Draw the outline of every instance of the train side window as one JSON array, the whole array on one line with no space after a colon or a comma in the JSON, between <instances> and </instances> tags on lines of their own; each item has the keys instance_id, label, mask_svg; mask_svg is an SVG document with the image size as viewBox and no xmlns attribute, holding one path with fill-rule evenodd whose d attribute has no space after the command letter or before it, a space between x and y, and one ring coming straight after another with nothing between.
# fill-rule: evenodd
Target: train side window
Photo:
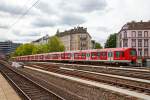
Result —
<instances>
[{"instance_id":1,"label":"train side window","mask_svg":"<svg viewBox=\"0 0 150 100\"><path fill-rule=\"evenodd\" d=\"M91 55L92 59L93 58L97 56L97 52L92 52Z\"/></svg>"},{"instance_id":2,"label":"train side window","mask_svg":"<svg viewBox=\"0 0 150 100\"><path fill-rule=\"evenodd\" d=\"M136 50L131 50L130 53L131 56L136 56Z\"/></svg>"},{"instance_id":3,"label":"train side window","mask_svg":"<svg viewBox=\"0 0 150 100\"><path fill-rule=\"evenodd\" d=\"M99 53L98 51L97 56L100 57L100 52Z\"/></svg>"},{"instance_id":4,"label":"train side window","mask_svg":"<svg viewBox=\"0 0 150 100\"><path fill-rule=\"evenodd\" d=\"M112 57L112 52L108 52L108 57Z\"/></svg>"},{"instance_id":5,"label":"train side window","mask_svg":"<svg viewBox=\"0 0 150 100\"><path fill-rule=\"evenodd\" d=\"M83 59L86 58L86 53L82 53L82 57Z\"/></svg>"},{"instance_id":6,"label":"train side window","mask_svg":"<svg viewBox=\"0 0 150 100\"><path fill-rule=\"evenodd\" d=\"M103 57L107 56L107 52L103 52L101 53Z\"/></svg>"},{"instance_id":7,"label":"train side window","mask_svg":"<svg viewBox=\"0 0 150 100\"><path fill-rule=\"evenodd\" d=\"M68 54L68 58L70 59L71 58L71 54L69 52Z\"/></svg>"},{"instance_id":8,"label":"train side window","mask_svg":"<svg viewBox=\"0 0 150 100\"><path fill-rule=\"evenodd\" d=\"M124 56L124 52L122 50L121 54L123 58Z\"/></svg>"},{"instance_id":9,"label":"train side window","mask_svg":"<svg viewBox=\"0 0 150 100\"><path fill-rule=\"evenodd\" d=\"M90 57L90 53L87 53L86 56L89 57Z\"/></svg>"},{"instance_id":10,"label":"train side window","mask_svg":"<svg viewBox=\"0 0 150 100\"><path fill-rule=\"evenodd\" d=\"M118 51L116 51L116 57L119 58L120 56L120 52Z\"/></svg>"},{"instance_id":11,"label":"train side window","mask_svg":"<svg viewBox=\"0 0 150 100\"><path fill-rule=\"evenodd\" d=\"M78 59L78 53L75 53L74 56L75 59Z\"/></svg>"},{"instance_id":12,"label":"train side window","mask_svg":"<svg viewBox=\"0 0 150 100\"><path fill-rule=\"evenodd\" d=\"M82 55L83 58L85 56L83 52Z\"/></svg>"}]
</instances>

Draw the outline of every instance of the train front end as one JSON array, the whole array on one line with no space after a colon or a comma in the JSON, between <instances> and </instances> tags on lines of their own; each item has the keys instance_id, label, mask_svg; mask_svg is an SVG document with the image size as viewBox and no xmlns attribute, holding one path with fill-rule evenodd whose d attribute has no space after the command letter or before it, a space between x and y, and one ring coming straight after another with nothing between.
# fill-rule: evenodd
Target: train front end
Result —
<instances>
[{"instance_id":1,"label":"train front end","mask_svg":"<svg viewBox=\"0 0 150 100\"><path fill-rule=\"evenodd\" d=\"M137 53L136 49L132 48L130 49L129 50L129 60L131 61L131 65L134 66L137 64Z\"/></svg>"}]
</instances>

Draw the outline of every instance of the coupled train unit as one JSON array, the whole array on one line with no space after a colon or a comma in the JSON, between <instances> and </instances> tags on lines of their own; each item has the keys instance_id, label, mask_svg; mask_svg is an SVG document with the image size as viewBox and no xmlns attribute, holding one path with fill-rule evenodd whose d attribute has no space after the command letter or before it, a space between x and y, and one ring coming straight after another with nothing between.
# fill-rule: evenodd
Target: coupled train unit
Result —
<instances>
[{"instance_id":1,"label":"coupled train unit","mask_svg":"<svg viewBox=\"0 0 150 100\"><path fill-rule=\"evenodd\" d=\"M103 63L120 64L135 64L137 60L137 54L136 49L132 48L110 48L106 49L102 49L86 50L71 51L65 52L57 52L47 53L31 55L22 56L14 57L13 60L21 62L38 62L43 61L41 62L48 61L53 61L70 62L84 62Z\"/></svg>"}]
</instances>

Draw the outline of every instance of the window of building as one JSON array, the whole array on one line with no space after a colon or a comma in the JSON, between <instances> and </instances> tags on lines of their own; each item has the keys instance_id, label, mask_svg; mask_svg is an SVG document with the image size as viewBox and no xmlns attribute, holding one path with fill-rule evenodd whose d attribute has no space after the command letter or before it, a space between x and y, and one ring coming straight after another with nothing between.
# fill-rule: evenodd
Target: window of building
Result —
<instances>
[{"instance_id":1,"label":"window of building","mask_svg":"<svg viewBox=\"0 0 150 100\"><path fill-rule=\"evenodd\" d=\"M132 31L132 37L136 37L136 31Z\"/></svg>"},{"instance_id":2,"label":"window of building","mask_svg":"<svg viewBox=\"0 0 150 100\"><path fill-rule=\"evenodd\" d=\"M138 56L142 56L142 49L138 49Z\"/></svg>"},{"instance_id":3,"label":"window of building","mask_svg":"<svg viewBox=\"0 0 150 100\"><path fill-rule=\"evenodd\" d=\"M142 47L142 39L138 39L138 47Z\"/></svg>"},{"instance_id":4,"label":"window of building","mask_svg":"<svg viewBox=\"0 0 150 100\"><path fill-rule=\"evenodd\" d=\"M145 39L144 42L144 47L148 47L148 39Z\"/></svg>"},{"instance_id":5,"label":"window of building","mask_svg":"<svg viewBox=\"0 0 150 100\"><path fill-rule=\"evenodd\" d=\"M122 34L120 32L120 40L122 38Z\"/></svg>"},{"instance_id":6,"label":"window of building","mask_svg":"<svg viewBox=\"0 0 150 100\"><path fill-rule=\"evenodd\" d=\"M125 30L124 34L124 38L127 38L127 32Z\"/></svg>"},{"instance_id":7,"label":"window of building","mask_svg":"<svg viewBox=\"0 0 150 100\"><path fill-rule=\"evenodd\" d=\"M147 48L145 49L144 50L144 56L148 56L148 48Z\"/></svg>"},{"instance_id":8,"label":"window of building","mask_svg":"<svg viewBox=\"0 0 150 100\"><path fill-rule=\"evenodd\" d=\"M138 37L142 37L142 31L138 31Z\"/></svg>"},{"instance_id":9,"label":"window of building","mask_svg":"<svg viewBox=\"0 0 150 100\"><path fill-rule=\"evenodd\" d=\"M122 42L120 40L120 47L122 47Z\"/></svg>"},{"instance_id":10,"label":"window of building","mask_svg":"<svg viewBox=\"0 0 150 100\"><path fill-rule=\"evenodd\" d=\"M148 31L144 31L144 37L148 37Z\"/></svg>"},{"instance_id":11,"label":"window of building","mask_svg":"<svg viewBox=\"0 0 150 100\"><path fill-rule=\"evenodd\" d=\"M132 47L136 47L136 39L132 39Z\"/></svg>"},{"instance_id":12,"label":"window of building","mask_svg":"<svg viewBox=\"0 0 150 100\"><path fill-rule=\"evenodd\" d=\"M123 47L128 47L128 39L124 39L123 42Z\"/></svg>"}]
</instances>

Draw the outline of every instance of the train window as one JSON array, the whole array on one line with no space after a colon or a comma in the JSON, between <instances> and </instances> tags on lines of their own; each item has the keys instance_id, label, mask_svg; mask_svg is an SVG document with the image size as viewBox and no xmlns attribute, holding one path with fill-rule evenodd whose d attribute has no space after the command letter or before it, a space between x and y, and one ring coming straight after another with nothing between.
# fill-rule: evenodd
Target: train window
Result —
<instances>
[{"instance_id":1,"label":"train window","mask_svg":"<svg viewBox=\"0 0 150 100\"><path fill-rule=\"evenodd\" d=\"M63 58L65 58L65 54L63 54L65 53L61 54L61 58L65 59Z\"/></svg>"},{"instance_id":2,"label":"train window","mask_svg":"<svg viewBox=\"0 0 150 100\"><path fill-rule=\"evenodd\" d=\"M101 54L103 57L107 56L107 53L106 52L102 52Z\"/></svg>"},{"instance_id":3,"label":"train window","mask_svg":"<svg viewBox=\"0 0 150 100\"><path fill-rule=\"evenodd\" d=\"M116 57L119 58L120 56L120 52L118 51L116 51Z\"/></svg>"},{"instance_id":4,"label":"train window","mask_svg":"<svg viewBox=\"0 0 150 100\"><path fill-rule=\"evenodd\" d=\"M74 56L75 59L78 59L78 53L75 53Z\"/></svg>"},{"instance_id":5,"label":"train window","mask_svg":"<svg viewBox=\"0 0 150 100\"><path fill-rule=\"evenodd\" d=\"M85 57L86 54L84 53L82 53L82 57Z\"/></svg>"},{"instance_id":6,"label":"train window","mask_svg":"<svg viewBox=\"0 0 150 100\"><path fill-rule=\"evenodd\" d=\"M97 56L100 56L100 52L99 53L98 51Z\"/></svg>"},{"instance_id":7,"label":"train window","mask_svg":"<svg viewBox=\"0 0 150 100\"><path fill-rule=\"evenodd\" d=\"M70 57L71 59L71 54L69 52L67 55L68 60Z\"/></svg>"},{"instance_id":8,"label":"train window","mask_svg":"<svg viewBox=\"0 0 150 100\"><path fill-rule=\"evenodd\" d=\"M112 57L112 52L109 52L108 55L108 57Z\"/></svg>"},{"instance_id":9,"label":"train window","mask_svg":"<svg viewBox=\"0 0 150 100\"><path fill-rule=\"evenodd\" d=\"M97 52L92 52L91 54L92 58L97 56Z\"/></svg>"},{"instance_id":10,"label":"train window","mask_svg":"<svg viewBox=\"0 0 150 100\"><path fill-rule=\"evenodd\" d=\"M90 57L90 53L87 53L87 57Z\"/></svg>"},{"instance_id":11,"label":"train window","mask_svg":"<svg viewBox=\"0 0 150 100\"><path fill-rule=\"evenodd\" d=\"M122 50L121 55L123 58L124 56L124 52Z\"/></svg>"},{"instance_id":12,"label":"train window","mask_svg":"<svg viewBox=\"0 0 150 100\"><path fill-rule=\"evenodd\" d=\"M130 52L131 57L132 56L136 56L136 50L133 50L133 48Z\"/></svg>"},{"instance_id":13,"label":"train window","mask_svg":"<svg viewBox=\"0 0 150 100\"><path fill-rule=\"evenodd\" d=\"M86 53L82 53L82 59L86 58Z\"/></svg>"}]
</instances>

